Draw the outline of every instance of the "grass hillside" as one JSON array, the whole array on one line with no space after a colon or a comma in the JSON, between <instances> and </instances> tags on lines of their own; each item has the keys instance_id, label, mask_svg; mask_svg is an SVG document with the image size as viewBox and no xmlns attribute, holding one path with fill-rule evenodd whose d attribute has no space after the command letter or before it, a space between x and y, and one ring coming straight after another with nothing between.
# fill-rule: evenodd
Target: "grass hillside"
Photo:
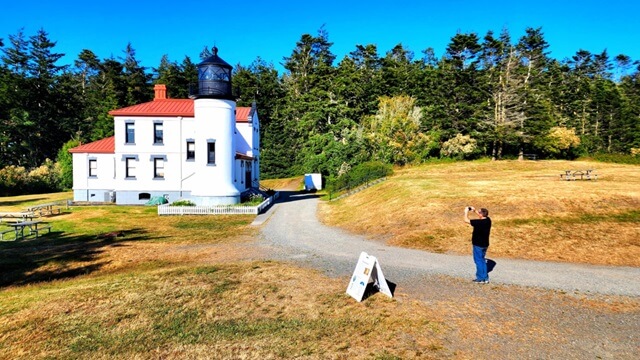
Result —
<instances>
[{"instance_id":1,"label":"grass hillside","mask_svg":"<svg viewBox=\"0 0 640 360\"><path fill-rule=\"evenodd\" d=\"M428 165L399 169L386 181L342 200L322 204L320 214L325 223L383 240L392 245L430 250L435 252L469 254L471 228L463 222L463 210L465 206L486 207L493 222L489 256L613 265L640 266L640 167L636 165L625 165L594 162L542 161L478 161ZM579 170L594 169L598 176L597 181L560 181L560 173L567 169Z\"/></svg>"}]
</instances>

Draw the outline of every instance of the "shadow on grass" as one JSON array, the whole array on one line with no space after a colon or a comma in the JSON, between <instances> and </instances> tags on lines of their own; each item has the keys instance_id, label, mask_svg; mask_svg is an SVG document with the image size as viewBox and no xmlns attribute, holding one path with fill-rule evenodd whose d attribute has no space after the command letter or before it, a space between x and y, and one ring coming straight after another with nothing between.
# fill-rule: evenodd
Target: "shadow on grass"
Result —
<instances>
[{"instance_id":1,"label":"shadow on grass","mask_svg":"<svg viewBox=\"0 0 640 360\"><path fill-rule=\"evenodd\" d=\"M16 200L14 201L0 201L0 206L11 206L24 205L25 201L26 200ZM47 198L43 197L41 198L36 198L30 199L27 201L31 202L34 202L47 200Z\"/></svg>"},{"instance_id":2,"label":"shadow on grass","mask_svg":"<svg viewBox=\"0 0 640 360\"><path fill-rule=\"evenodd\" d=\"M15 241L6 241L0 242L0 288L15 285L25 285L40 282L71 278L91 273L100 269L110 262L100 260L100 256L108 247L124 246L124 242L138 241L151 239L143 229L133 229L98 235L68 235L63 232L52 232L36 239L31 238Z\"/></svg>"},{"instance_id":3,"label":"shadow on grass","mask_svg":"<svg viewBox=\"0 0 640 360\"><path fill-rule=\"evenodd\" d=\"M363 301L381 291L378 285L373 282L369 282L366 286L362 300ZM396 284L385 279L388 287L392 295L394 295L395 294Z\"/></svg>"}]
</instances>

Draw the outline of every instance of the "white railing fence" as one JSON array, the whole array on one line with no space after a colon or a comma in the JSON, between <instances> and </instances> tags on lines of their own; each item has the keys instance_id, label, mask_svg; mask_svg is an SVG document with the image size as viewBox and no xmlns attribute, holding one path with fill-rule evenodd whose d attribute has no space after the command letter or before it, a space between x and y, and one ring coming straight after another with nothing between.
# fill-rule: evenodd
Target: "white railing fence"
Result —
<instances>
[{"instance_id":1,"label":"white railing fence","mask_svg":"<svg viewBox=\"0 0 640 360\"><path fill-rule=\"evenodd\" d=\"M228 205L202 206L172 206L169 204L164 204L157 207L158 215L219 215L223 214L227 215L252 214L258 215L278 198L279 194L277 191L275 194L256 206Z\"/></svg>"}]
</instances>

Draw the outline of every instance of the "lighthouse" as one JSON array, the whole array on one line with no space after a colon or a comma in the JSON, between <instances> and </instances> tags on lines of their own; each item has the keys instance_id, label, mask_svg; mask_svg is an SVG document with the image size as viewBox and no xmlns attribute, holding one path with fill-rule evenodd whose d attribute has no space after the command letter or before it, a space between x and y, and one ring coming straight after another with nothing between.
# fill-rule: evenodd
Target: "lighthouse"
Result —
<instances>
[{"instance_id":1,"label":"lighthouse","mask_svg":"<svg viewBox=\"0 0 640 360\"><path fill-rule=\"evenodd\" d=\"M198 205L219 205L236 204L240 202L240 193L234 184L234 177L236 117L236 104L232 95L232 67L218 56L218 49L214 46L212 55L207 58L198 65L198 90L192 95L194 102L195 151L199 156L195 157L196 167L191 194L192 200Z\"/></svg>"}]
</instances>

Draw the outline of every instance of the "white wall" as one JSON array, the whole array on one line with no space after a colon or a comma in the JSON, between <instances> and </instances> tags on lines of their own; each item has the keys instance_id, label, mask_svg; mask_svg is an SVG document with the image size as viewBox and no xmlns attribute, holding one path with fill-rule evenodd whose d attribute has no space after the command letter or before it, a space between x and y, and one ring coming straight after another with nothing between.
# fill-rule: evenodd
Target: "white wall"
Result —
<instances>
[{"instance_id":1,"label":"white wall","mask_svg":"<svg viewBox=\"0 0 640 360\"><path fill-rule=\"evenodd\" d=\"M254 180L259 178L259 163L256 158L259 154L259 122L255 113L251 123L236 123L234 112L236 103L223 101L225 105L205 115L210 120L195 121L194 117L140 117L118 116L114 117L115 154L73 154L73 163L74 198L78 201L87 200L76 198L80 196L86 197L92 189L98 192L114 190L122 195L118 197L118 204L137 203L137 193L163 194L170 193L172 201L179 197L190 197L192 190L196 189L196 194L210 193L220 180L213 180L221 170L227 171L227 175L223 175L227 189L222 191L235 196L249 185L244 183L244 168L240 166L242 160L235 160L235 151L254 157L252 172ZM206 140L210 138L216 138L216 167L206 166ZM123 157L127 155L137 156L135 180L125 180L126 164ZM153 156L164 156L164 179L154 179L154 167ZM196 161L186 161L186 139L196 140ZM163 122L163 145L154 144L154 121ZM135 144L125 144L126 122L134 122L135 136ZM88 179L88 157L96 158L98 162L98 177ZM218 141L225 133L231 133L233 149L225 150L224 141ZM196 175L196 168L205 170L199 172L200 176ZM217 112L222 112L223 121ZM233 186L233 190L229 190L228 185Z\"/></svg>"},{"instance_id":2,"label":"white wall","mask_svg":"<svg viewBox=\"0 0 640 360\"><path fill-rule=\"evenodd\" d=\"M114 154L100 154L72 153L73 165L73 179L74 201L96 201L100 202L105 201L104 192L114 191L116 184L114 162ZM97 165L95 177L89 177L89 159L95 159Z\"/></svg>"},{"instance_id":3,"label":"white wall","mask_svg":"<svg viewBox=\"0 0 640 360\"><path fill-rule=\"evenodd\" d=\"M195 171L194 162L185 162L186 152L186 138L193 138L193 118L171 117L115 117L114 121L115 131L115 156L118 182L116 190L121 191L181 191L185 186L184 178ZM125 180L126 168L126 162L123 158L128 155L137 156L135 180ZM165 157L164 166L165 179L154 179L154 164L153 157ZM133 121L135 132L135 144L125 144L126 130L125 124ZM154 126L155 122L161 122L163 126L163 144L154 144Z\"/></svg>"}]
</instances>

